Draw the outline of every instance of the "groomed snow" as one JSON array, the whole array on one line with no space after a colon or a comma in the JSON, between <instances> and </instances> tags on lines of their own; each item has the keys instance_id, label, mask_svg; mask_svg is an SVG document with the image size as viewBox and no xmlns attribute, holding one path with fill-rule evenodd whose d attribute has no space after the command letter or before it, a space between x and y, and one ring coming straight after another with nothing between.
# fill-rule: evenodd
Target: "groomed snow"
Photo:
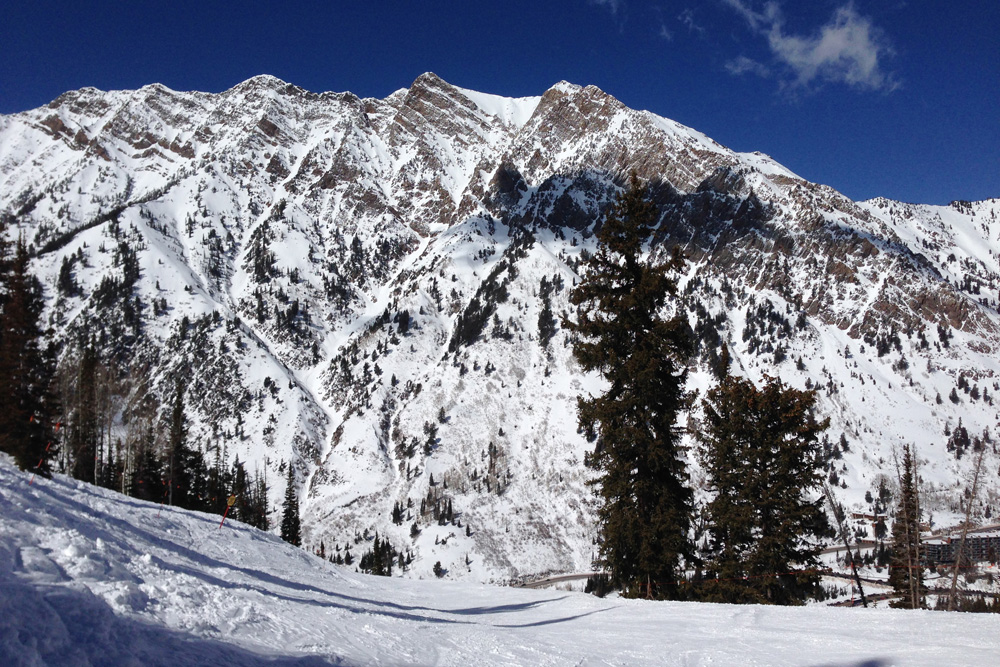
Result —
<instances>
[{"instance_id":1,"label":"groomed snow","mask_svg":"<svg viewBox=\"0 0 1000 667\"><path fill-rule=\"evenodd\" d=\"M418 581L362 576L326 562L260 531L230 521L220 530L218 517L144 503L62 477L34 481L4 460L0 462L0 664L224 665L854 665L994 665L1000 645L997 616L816 607L784 608L600 599L579 593L502 588L437 581Z\"/></svg>"}]
</instances>

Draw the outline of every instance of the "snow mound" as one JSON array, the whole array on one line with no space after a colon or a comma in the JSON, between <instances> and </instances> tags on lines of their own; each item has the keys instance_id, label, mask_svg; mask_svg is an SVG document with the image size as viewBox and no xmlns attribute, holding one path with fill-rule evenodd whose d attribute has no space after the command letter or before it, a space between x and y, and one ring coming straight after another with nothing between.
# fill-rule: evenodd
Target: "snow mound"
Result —
<instances>
[{"instance_id":1,"label":"snow mound","mask_svg":"<svg viewBox=\"0 0 1000 667\"><path fill-rule=\"evenodd\" d=\"M303 665L433 664L438 665L709 665L993 665L1000 645L993 616L836 608L779 608L603 599L577 593L371 577L355 574L235 521L219 528L218 517L138 501L62 477L28 483L29 477L0 459L0 664Z\"/></svg>"}]
</instances>

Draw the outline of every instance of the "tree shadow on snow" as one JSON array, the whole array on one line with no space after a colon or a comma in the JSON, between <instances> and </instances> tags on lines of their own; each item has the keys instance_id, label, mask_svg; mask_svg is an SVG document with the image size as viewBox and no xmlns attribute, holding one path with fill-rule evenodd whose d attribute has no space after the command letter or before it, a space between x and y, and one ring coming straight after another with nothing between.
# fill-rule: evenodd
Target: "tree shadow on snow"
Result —
<instances>
[{"instance_id":1,"label":"tree shadow on snow","mask_svg":"<svg viewBox=\"0 0 1000 667\"><path fill-rule=\"evenodd\" d=\"M99 539L132 552L138 548L133 537L138 537L154 547L168 551L199 566L194 567L177 562L169 562L150 554L150 561L162 570L183 573L213 586L225 589L252 590L263 595L301 604L329 608L337 608L354 613L376 614L422 622L458 624L471 624L475 622L412 612L428 612L445 615L474 616L522 612L564 599L565 595L557 597L512 604L451 609L401 604L385 600L353 596L284 578L261 570L236 566L187 547L156 530L150 523L135 524L42 486L37 491L53 498L52 507L62 504L72 517L71 526L84 531L88 539ZM262 584L257 586L252 581L227 580L208 573L199 567L242 574ZM189 517L204 518L206 534L216 529L215 516L184 512ZM257 539L270 539L269 535L241 524L236 530L242 531ZM314 594L327 600L283 594L270 587L276 587L305 594ZM161 507L163 524L172 523L170 515L175 508ZM528 623L524 626L559 623L579 616ZM148 502L132 500L125 502L148 511L153 508ZM108 501L83 484L81 490L103 501ZM90 524L84 528L80 525L86 521ZM334 602L328 598L335 598L342 602ZM516 624L503 627L521 627Z\"/></svg>"},{"instance_id":2,"label":"tree shadow on snow","mask_svg":"<svg viewBox=\"0 0 1000 667\"><path fill-rule=\"evenodd\" d=\"M200 580L209 585L227 589L251 590L266 596L292 603L324 608L338 609L352 613L392 617L396 619L426 623L472 625L482 624L476 621L448 617L449 615L462 616L473 616L523 612L561 600L563 597L513 604L453 609L401 604L382 599L356 597L286 580L254 570L246 570L221 564L220 566L242 572L272 584L337 600L321 599L283 594L272 589L243 582L229 581L184 565L168 563L152 555L151 560L161 569L179 572ZM610 609L606 608L571 616L520 624L486 623L497 627L530 627L564 622ZM427 612L441 615L431 615L418 612Z\"/></svg>"},{"instance_id":3,"label":"tree shadow on snow","mask_svg":"<svg viewBox=\"0 0 1000 667\"><path fill-rule=\"evenodd\" d=\"M6 579L0 581L0 663L12 667L32 665L119 666L238 665L252 667L318 667L349 665L344 659L336 656L302 655L266 655L217 639L201 637L179 630L172 630L127 617L116 616L108 604L85 588L41 587Z\"/></svg>"}]
</instances>

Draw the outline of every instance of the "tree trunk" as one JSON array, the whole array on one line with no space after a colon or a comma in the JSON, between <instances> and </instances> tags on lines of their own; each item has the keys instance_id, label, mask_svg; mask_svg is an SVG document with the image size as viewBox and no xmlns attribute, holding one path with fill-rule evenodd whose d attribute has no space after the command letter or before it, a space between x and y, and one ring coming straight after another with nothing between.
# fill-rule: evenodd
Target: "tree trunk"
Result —
<instances>
[{"instance_id":1,"label":"tree trunk","mask_svg":"<svg viewBox=\"0 0 1000 667\"><path fill-rule=\"evenodd\" d=\"M840 509L833 499L832 493L828 485L824 483L823 487L824 493L838 523L840 535L842 539L846 552L847 558L850 559L854 578L864 607L868 606L867 599L863 590L862 583L856 566L856 562L850 549L846 531L842 518L842 513Z\"/></svg>"},{"instance_id":2,"label":"tree trunk","mask_svg":"<svg viewBox=\"0 0 1000 667\"><path fill-rule=\"evenodd\" d=\"M976 465L971 493L967 503L966 511L958 551L955 557L955 561L947 611L953 611L957 592L958 576L970 521L972 508L977 495L978 480L980 475L981 467L985 451L985 444L979 454Z\"/></svg>"}]
</instances>

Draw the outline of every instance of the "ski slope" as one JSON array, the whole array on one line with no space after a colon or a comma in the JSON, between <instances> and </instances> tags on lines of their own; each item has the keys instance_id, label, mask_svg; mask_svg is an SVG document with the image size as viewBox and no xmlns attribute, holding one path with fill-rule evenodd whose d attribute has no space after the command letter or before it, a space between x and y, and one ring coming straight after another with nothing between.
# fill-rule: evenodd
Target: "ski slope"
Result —
<instances>
[{"instance_id":1,"label":"ski slope","mask_svg":"<svg viewBox=\"0 0 1000 667\"><path fill-rule=\"evenodd\" d=\"M330 564L269 534L229 521L220 530L219 517L145 503L62 477L34 480L0 459L0 665L819 665L882 666L995 665L1000 645L1000 620L996 616L819 607L783 608L602 599L580 593L492 587L463 583L363 576Z\"/></svg>"}]
</instances>

